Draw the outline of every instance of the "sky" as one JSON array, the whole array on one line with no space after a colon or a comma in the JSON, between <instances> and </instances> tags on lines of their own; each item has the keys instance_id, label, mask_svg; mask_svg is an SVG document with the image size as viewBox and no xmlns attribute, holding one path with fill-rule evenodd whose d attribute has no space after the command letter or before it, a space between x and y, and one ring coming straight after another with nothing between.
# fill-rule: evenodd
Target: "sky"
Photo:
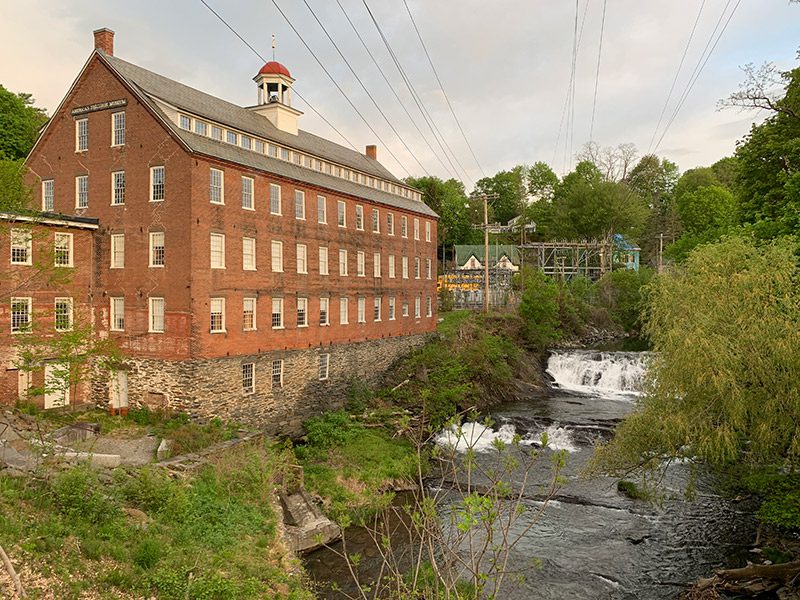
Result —
<instances>
[{"instance_id":1,"label":"sky","mask_svg":"<svg viewBox=\"0 0 800 600\"><path fill-rule=\"evenodd\" d=\"M469 192L476 180L514 166L544 160L559 174L569 171L581 146L591 138L603 147L632 142L643 155L657 145L657 153L677 163L682 170L710 164L734 151L735 145L765 114L718 109L718 101L736 90L743 78L741 65L771 61L785 70L797 66L800 47L800 3L777 0L577 0L578 40L575 67L574 102L568 102L575 42L576 3L571 0L406 0L441 81L439 85L402 0L204 0L264 57L272 58L271 38L276 35L276 59L287 66L296 80L294 106L303 111L299 127L362 151L367 144L378 144L378 158L398 176L430 174L461 179ZM28 92L52 115L93 49L92 30L106 26L115 31L115 56L245 107L256 103L256 88L252 79L264 62L198 0L0 0L0 83L14 92ZM422 116L366 9L368 5L428 117ZM711 46L715 47L674 119L670 119L692 76ZM368 96L311 13L312 9L374 100ZM348 21L348 16L390 84L386 83ZM309 107L308 103L342 134L346 141Z\"/></svg>"}]
</instances>

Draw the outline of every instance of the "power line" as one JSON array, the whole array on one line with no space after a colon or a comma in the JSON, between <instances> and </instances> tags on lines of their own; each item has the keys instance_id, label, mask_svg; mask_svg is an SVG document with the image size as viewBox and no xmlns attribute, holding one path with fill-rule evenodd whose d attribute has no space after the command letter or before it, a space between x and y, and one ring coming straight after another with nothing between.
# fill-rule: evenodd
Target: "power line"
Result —
<instances>
[{"instance_id":1,"label":"power line","mask_svg":"<svg viewBox=\"0 0 800 600\"><path fill-rule=\"evenodd\" d=\"M653 133L648 149L648 155L652 147L656 136L660 127L667 107L686 57L706 2L706 0L702 0L698 12L682 55L679 64L672 81L670 88L663 106L656 126Z\"/></svg>"},{"instance_id":2,"label":"power line","mask_svg":"<svg viewBox=\"0 0 800 600\"><path fill-rule=\"evenodd\" d=\"M653 151L657 151L660 145L685 102L711 56L718 43L724 34L741 1L737 0L727 19L722 27L713 44L703 60L703 54L693 72L694 78L688 83L681 98L657 143ZM729 0L722 12L716 26L709 39L706 45L707 48L719 26L732 0Z\"/></svg>"},{"instance_id":3,"label":"power line","mask_svg":"<svg viewBox=\"0 0 800 600\"><path fill-rule=\"evenodd\" d=\"M607 0L604 0L602 13L599 44L594 93L590 127L589 141L592 141L598 90L600 69L602 50Z\"/></svg>"},{"instance_id":4,"label":"power line","mask_svg":"<svg viewBox=\"0 0 800 600\"><path fill-rule=\"evenodd\" d=\"M389 146L382 138L358 109L331 74L308 44L289 18L278 5L276 0L272 0L272 3L309 52L337 89L342 95L351 107L385 148L390 155L408 176L410 172L393 152Z\"/></svg>"},{"instance_id":5,"label":"power line","mask_svg":"<svg viewBox=\"0 0 800 600\"><path fill-rule=\"evenodd\" d=\"M466 180L471 182L471 179L453 151L439 130L423 103L397 57L371 9L365 0L362 1L388 52L404 83L408 89L416 105L433 134L443 153L455 171L457 171L453 163L453 159L459 167ZM445 148L450 151L449 157Z\"/></svg>"},{"instance_id":6,"label":"power line","mask_svg":"<svg viewBox=\"0 0 800 600\"><path fill-rule=\"evenodd\" d=\"M302 0L329 40L362 88L372 102L376 109L380 114L400 141L406 150L416 162L427 176L429 173L419 160L416 155L410 148L375 100L347 59L331 36L310 5L307 0Z\"/></svg>"},{"instance_id":7,"label":"power line","mask_svg":"<svg viewBox=\"0 0 800 600\"><path fill-rule=\"evenodd\" d=\"M358 39L394 96L410 121L431 152L448 174L456 179L459 178L458 174L451 171L447 165L443 162L439 153L435 151L427 138L420 129L415 120L411 115L406 107L406 103L402 101L389 79L375 58L373 53L348 15L340 0L336 0L337 4L356 35Z\"/></svg>"},{"instance_id":8,"label":"power line","mask_svg":"<svg viewBox=\"0 0 800 600\"><path fill-rule=\"evenodd\" d=\"M437 81L451 113L466 144L471 154L483 177L485 177L485 173L465 133L446 92L426 46L408 5L407 0L403 0L403 2L411 21L418 38Z\"/></svg>"},{"instance_id":9,"label":"power line","mask_svg":"<svg viewBox=\"0 0 800 600\"><path fill-rule=\"evenodd\" d=\"M242 42L258 57L265 63L268 61L249 43L217 12L204 0L200 0L203 5L215 16ZM293 90L294 94L299 98L319 117L330 127L354 150L358 152L358 150L354 144L335 126L327 119L305 98L296 90Z\"/></svg>"}]
</instances>

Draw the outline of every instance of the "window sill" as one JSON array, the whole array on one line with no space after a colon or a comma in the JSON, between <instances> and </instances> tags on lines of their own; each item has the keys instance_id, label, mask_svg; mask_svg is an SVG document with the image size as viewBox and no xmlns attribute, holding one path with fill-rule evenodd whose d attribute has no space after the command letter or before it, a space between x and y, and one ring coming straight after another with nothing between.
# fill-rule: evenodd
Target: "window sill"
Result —
<instances>
[{"instance_id":1,"label":"window sill","mask_svg":"<svg viewBox=\"0 0 800 600\"><path fill-rule=\"evenodd\" d=\"M224 334L228 332L225 330L210 330L210 333L213 334Z\"/></svg>"},{"instance_id":2,"label":"window sill","mask_svg":"<svg viewBox=\"0 0 800 600\"><path fill-rule=\"evenodd\" d=\"M251 211L255 212L255 207L250 207L242 206L242 209L245 210Z\"/></svg>"},{"instance_id":3,"label":"window sill","mask_svg":"<svg viewBox=\"0 0 800 600\"><path fill-rule=\"evenodd\" d=\"M149 268L165 268L165 265L155 265L151 264L150 266L149 264Z\"/></svg>"},{"instance_id":4,"label":"window sill","mask_svg":"<svg viewBox=\"0 0 800 600\"><path fill-rule=\"evenodd\" d=\"M284 330L285 328L285 326L272 326L272 329L275 330Z\"/></svg>"}]
</instances>

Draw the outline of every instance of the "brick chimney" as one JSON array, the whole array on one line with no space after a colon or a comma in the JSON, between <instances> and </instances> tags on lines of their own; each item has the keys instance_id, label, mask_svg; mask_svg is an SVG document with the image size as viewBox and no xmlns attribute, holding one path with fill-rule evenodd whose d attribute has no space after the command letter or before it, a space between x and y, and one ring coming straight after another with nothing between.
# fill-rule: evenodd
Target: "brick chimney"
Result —
<instances>
[{"instance_id":1,"label":"brick chimney","mask_svg":"<svg viewBox=\"0 0 800 600\"><path fill-rule=\"evenodd\" d=\"M368 145L367 144L365 153L367 157L373 159L373 160L377 160L377 146L375 145Z\"/></svg>"},{"instance_id":2,"label":"brick chimney","mask_svg":"<svg viewBox=\"0 0 800 600\"><path fill-rule=\"evenodd\" d=\"M94 45L95 49L100 50L109 56L113 56L113 51L114 31L107 28L101 28L93 32L94 38Z\"/></svg>"}]
</instances>

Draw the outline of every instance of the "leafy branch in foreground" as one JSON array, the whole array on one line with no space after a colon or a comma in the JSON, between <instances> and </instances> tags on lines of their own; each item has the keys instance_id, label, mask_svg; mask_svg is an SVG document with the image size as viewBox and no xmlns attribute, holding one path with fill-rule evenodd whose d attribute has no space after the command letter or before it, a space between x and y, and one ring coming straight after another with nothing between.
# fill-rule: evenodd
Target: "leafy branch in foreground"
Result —
<instances>
[{"instance_id":1,"label":"leafy branch in foreground","mask_svg":"<svg viewBox=\"0 0 800 600\"><path fill-rule=\"evenodd\" d=\"M437 465L435 476L426 477L421 467L418 473L418 487L411 502L403 506L389 504L364 526L380 556L378 575L367 582L359 569L363 559L361 554L348 552L346 532L339 555L346 563L355 583L356 591L345 596L362 600L381 599L401 600L415 598L465 600L501 598L514 583L521 580L522 574L509 568L509 560L515 548L539 521L548 504L564 482L560 474L565 464L565 451L553 452L550 476L545 483L533 483L533 469L543 457L542 450L525 448L517 434L509 443L495 437L487 451L484 438L490 430L488 422L483 425L463 427L451 423L448 446L434 446L431 458ZM419 465L425 464L426 445L432 440L417 439ZM542 447L547 445L546 435L542 435ZM477 450L484 447L479 461Z\"/></svg>"}]
</instances>

